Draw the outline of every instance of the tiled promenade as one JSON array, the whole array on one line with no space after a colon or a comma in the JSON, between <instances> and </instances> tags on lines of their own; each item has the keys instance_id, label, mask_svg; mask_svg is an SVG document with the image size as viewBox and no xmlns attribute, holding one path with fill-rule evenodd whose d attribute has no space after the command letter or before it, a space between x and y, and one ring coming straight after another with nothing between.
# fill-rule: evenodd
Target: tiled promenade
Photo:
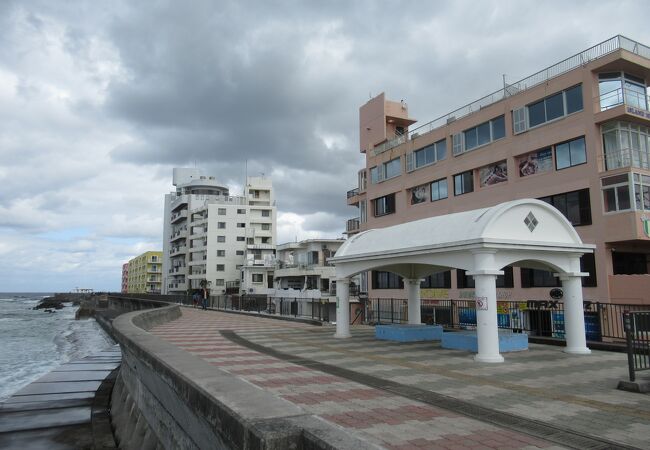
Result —
<instances>
[{"instance_id":1,"label":"tiled promenade","mask_svg":"<svg viewBox=\"0 0 650 450\"><path fill-rule=\"evenodd\" d=\"M469 353L441 349L437 343L395 343L375 340L373 327L352 327L352 339L333 339L334 328L186 308L181 319L154 328L151 332L222 369L251 383L251 389L264 389L381 448L396 449L471 449L604 448L650 448L650 396L615 390L617 381L626 377L626 358L624 354L604 352L578 357L563 354L560 347L532 345L530 351L506 355L506 363L493 365L474 363Z\"/></svg>"}]
</instances>

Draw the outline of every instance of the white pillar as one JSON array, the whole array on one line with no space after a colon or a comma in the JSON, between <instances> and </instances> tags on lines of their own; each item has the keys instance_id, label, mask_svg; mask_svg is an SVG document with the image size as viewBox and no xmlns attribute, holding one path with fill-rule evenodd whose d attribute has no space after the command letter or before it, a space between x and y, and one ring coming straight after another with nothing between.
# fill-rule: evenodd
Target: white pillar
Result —
<instances>
[{"instance_id":1,"label":"white pillar","mask_svg":"<svg viewBox=\"0 0 650 450\"><path fill-rule=\"evenodd\" d=\"M559 274L564 293L564 316L566 345L564 352L572 354L590 354L591 352L586 345L585 327L581 277L587 274L579 273L574 273L570 274Z\"/></svg>"},{"instance_id":2,"label":"white pillar","mask_svg":"<svg viewBox=\"0 0 650 450\"><path fill-rule=\"evenodd\" d=\"M350 330L349 299L349 288L350 280L347 278L336 279L337 306L336 307L336 332L334 337L339 338L347 338L351 337Z\"/></svg>"},{"instance_id":3,"label":"white pillar","mask_svg":"<svg viewBox=\"0 0 650 450\"><path fill-rule=\"evenodd\" d=\"M408 323L412 325L421 325L421 310L420 287L420 279L404 279L407 285L408 299Z\"/></svg>"},{"instance_id":4,"label":"white pillar","mask_svg":"<svg viewBox=\"0 0 650 450\"><path fill-rule=\"evenodd\" d=\"M476 310L477 324L478 353L474 359L478 362L499 363L505 360L499 353L499 344L496 293L496 274L477 273L473 273L475 284L475 295L477 299Z\"/></svg>"}]
</instances>

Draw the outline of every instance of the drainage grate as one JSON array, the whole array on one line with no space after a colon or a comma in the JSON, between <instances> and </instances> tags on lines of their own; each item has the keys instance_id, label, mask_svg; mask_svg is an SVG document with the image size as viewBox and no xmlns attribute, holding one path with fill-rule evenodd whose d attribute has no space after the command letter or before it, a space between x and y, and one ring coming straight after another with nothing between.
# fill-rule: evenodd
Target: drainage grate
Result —
<instances>
[{"instance_id":1,"label":"drainage grate","mask_svg":"<svg viewBox=\"0 0 650 450\"><path fill-rule=\"evenodd\" d=\"M627 446L579 433L575 431L492 409L415 387L404 385L391 381L313 360L281 352L250 341L240 336L233 331L219 331L222 336L239 345L284 361L310 368L359 383L370 387L386 391L390 393L454 412L478 420L506 428L570 448L581 449L607 450L612 449L637 449L637 447Z\"/></svg>"}]
</instances>

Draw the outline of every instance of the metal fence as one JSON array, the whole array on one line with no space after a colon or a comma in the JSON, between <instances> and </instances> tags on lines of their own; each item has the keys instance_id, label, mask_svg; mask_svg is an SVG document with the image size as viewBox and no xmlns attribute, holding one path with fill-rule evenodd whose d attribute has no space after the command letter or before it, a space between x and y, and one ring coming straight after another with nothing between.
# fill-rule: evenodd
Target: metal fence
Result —
<instances>
[{"instance_id":1,"label":"metal fence","mask_svg":"<svg viewBox=\"0 0 650 450\"><path fill-rule=\"evenodd\" d=\"M532 336L543 336L564 339L564 303L553 300L530 300L526 301L497 301L497 318L499 328L511 330L515 332L525 332ZM605 339L625 339L625 333L622 314L627 311L640 311L648 307L643 305L624 305L584 301L585 328L587 340L598 341ZM455 299L437 300L422 299L420 317L423 323L442 325L447 328L462 329L471 329L476 327L476 310L474 300ZM391 323L408 323L408 302L404 299L382 298L373 298L368 301L366 320L370 324Z\"/></svg>"},{"instance_id":2,"label":"metal fence","mask_svg":"<svg viewBox=\"0 0 650 450\"><path fill-rule=\"evenodd\" d=\"M628 360L629 374L630 381L634 382L636 377L635 373L639 371L650 370L650 311L624 312L623 318L626 336Z\"/></svg>"}]
</instances>

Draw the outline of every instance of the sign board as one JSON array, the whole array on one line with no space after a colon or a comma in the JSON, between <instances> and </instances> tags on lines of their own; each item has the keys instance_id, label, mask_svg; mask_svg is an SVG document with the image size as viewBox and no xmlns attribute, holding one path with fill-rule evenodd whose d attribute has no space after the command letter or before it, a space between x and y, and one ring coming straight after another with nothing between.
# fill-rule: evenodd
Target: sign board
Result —
<instances>
[{"instance_id":1,"label":"sign board","mask_svg":"<svg viewBox=\"0 0 650 450\"><path fill-rule=\"evenodd\" d=\"M477 310L488 310L488 298L486 297L475 297L476 307Z\"/></svg>"}]
</instances>

